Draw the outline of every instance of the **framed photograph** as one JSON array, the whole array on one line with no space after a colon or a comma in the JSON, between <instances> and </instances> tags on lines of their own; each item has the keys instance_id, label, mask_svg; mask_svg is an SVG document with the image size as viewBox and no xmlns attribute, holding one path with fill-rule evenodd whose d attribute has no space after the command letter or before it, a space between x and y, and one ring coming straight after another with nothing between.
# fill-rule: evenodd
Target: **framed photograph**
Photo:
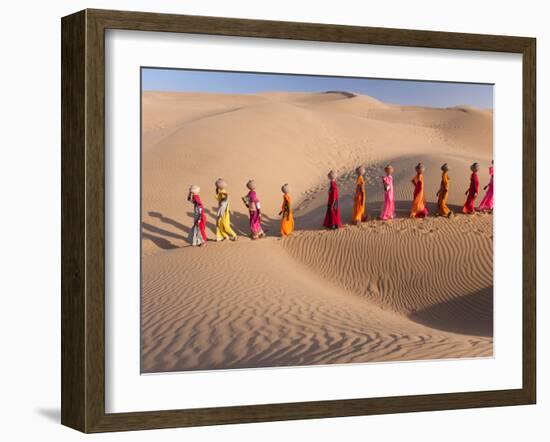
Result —
<instances>
[{"instance_id":1,"label":"framed photograph","mask_svg":"<svg viewBox=\"0 0 550 442\"><path fill-rule=\"evenodd\" d=\"M62 423L84 433L530 404L536 401L536 184L536 46L534 38L97 10L87 10L62 18Z\"/></svg>"}]
</instances>

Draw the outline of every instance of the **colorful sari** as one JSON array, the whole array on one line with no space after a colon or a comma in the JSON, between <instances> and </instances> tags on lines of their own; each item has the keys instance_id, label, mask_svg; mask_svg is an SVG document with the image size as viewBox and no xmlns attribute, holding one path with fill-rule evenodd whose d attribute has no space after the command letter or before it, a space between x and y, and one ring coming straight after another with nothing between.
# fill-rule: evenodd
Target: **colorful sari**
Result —
<instances>
[{"instance_id":1,"label":"colorful sari","mask_svg":"<svg viewBox=\"0 0 550 442\"><path fill-rule=\"evenodd\" d=\"M387 220L395 218L395 204L394 199L393 178L391 175L387 175L382 178L384 189L384 202L380 216L380 220Z\"/></svg>"},{"instance_id":2,"label":"colorful sari","mask_svg":"<svg viewBox=\"0 0 550 442\"><path fill-rule=\"evenodd\" d=\"M217 241L221 241L229 238L234 239L236 236L236 234L231 227L230 216L230 209L227 191L224 189L219 189L217 193L216 198L218 202L217 223L216 237Z\"/></svg>"},{"instance_id":3,"label":"colorful sari","mask_svg":"<svg viewBox=\"0 0 550 442\"><path fill-rule=\"evenodd\" d=\"M438 195L438 208L437 213L441 216L448 217L452 212L447 206L447 201L449 193L449 181L450 181L447 170L442 173L440 188Z\"/></svg>"},{"instance_id":4,"label":"colorful sari","mask_svg":"<svg viewBox=\"0 0 550 442\"><path fill-rule=\"evenodd\" d=\"M428 211L425 205L425 201L423 181L423 175L418 172L412 180L413 186L414 184L413 201L412 206L410 212L410 218L423 218L428 215Z\"/></svg>"},{"instance_id":5,"label":"colorful sari","mask_svg":"<svg viewBox=\"0 0 550 442\"><path fill-rule=\"evenodd\" d=\"M338 190L337 185L335 180L331 180L328 195L327 209L325 218L323 224L325 228L333 229L341 227L340 213L338 195Z\"/></svg>"},{"instance_id":6,"label":"colorful sari","mask_svg":"<svg viewBox=\"0 0 550 442\"><path fill-rule=\"evenodd\" d=\"M357 178L356 191L354 199L354 203L352 215L352 222L357 224L365 220L365 182L363 176L359 175Z\"/></svg>"},{"instance_id":7,"label":"colorful sari","mask_svg":"<svg viewBox=\"0 0 550 442\"><path fill-rule=\"evenodd\" d=\"M284 194L283 198L283 202L281 210L282 215L281 224L281 235L284 236L290 235L294 229L294 224L293 215L291 207L291 200L290 195Z\"/></svg>"},{"instance_id":8,"label":"colorful sari","mask_svg":"<svg viewBox=\"0 0 550 442\"><path fill-rule=\"evenodd\" d=\"M252 238L256 239L265 235L261 226L261 219L260 202L255 191L251 189L247 195L248 206L249 210L249 218L251 234Z\"/></svg>"},{"instance_id":9,"label":"colorful sari","mask_svg":"<svg viewBox=\"0 0 550 442\"><path fill-rule=\"evenodd\" d=\"M467 199L463 207L462 212L466 214L470 214L475 212L475 200L477 196L479 189L479 180L476 172L472 172L470 180L470 186L468 190Z\"/></svg>"},{"instance_id":10,"label":"colorful sari","mask_svg":"<svg viewBox=\"0 0 550 442\"><path fill-rule=\"evenodd\" d=\"M203 244L207 241L206 232L206 218L204 212L204 208L199 196L200 195L192 195L192 202L194 206L194 211L193 226L191 230L189 239L192 246L199 246Z\"/></svg>"},{"instance_id":11,"label":"colorful sari","mask_svg":"<svg viewBox=\"0 0 550 442\"><path fill-rule=\"evenodd\" d=\"M490 165L489 169L490 179L486 193L481 202L477 210L484 211L492 211L494 207L494 167Z\"/></svg>"}]
</instances>

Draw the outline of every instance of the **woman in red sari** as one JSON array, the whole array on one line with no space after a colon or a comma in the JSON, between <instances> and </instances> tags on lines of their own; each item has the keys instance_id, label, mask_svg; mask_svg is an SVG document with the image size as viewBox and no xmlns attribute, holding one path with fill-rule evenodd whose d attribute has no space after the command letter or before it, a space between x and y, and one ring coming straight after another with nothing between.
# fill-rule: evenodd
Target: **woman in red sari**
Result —
<instances>
[{"instance_id":1,"label":"woman in red sari","mask_svg":"<svg viewBox=\"0 0 550 442\"><path fill-rule=\"evenodd\" d=\"M338 197L338 189L336 181L336 173L332 170L328 173L328 177L330 180L327 207L326 215L324 221L323 226L329 229L336 229L341 227L340 212Z\"/></svg>"},{"instance_id":2,"label":"woman in red sari","mask_svg":"<svg viewBox=\"0 0 550 442\"><path fill-rule=\"evenodd\" d=\"M206 245L207 238L206 235L206 219L204 211L204 207L199 196L200 188L198 185L192 185L189 190L188 199L192 203L194 208L193 215L193 225L191 230L189 239L192 246L202 246Z\"/></svg>"},{"instance_id":3,"label":"woman in red sari","mask_svg":"<svg viewBox=\"0 0 550 442\"><path fill-rule=\"evenodd\" d=\"M467 195L467 199L463 207L462 212L466 214L471 214L475 212L475 199L477 198L479 190L479 180L477 174L480 165L476 162L471 165L471 169L472 173L470 179L470 185L468 189L464 194Z\"/></svg>"}]
</instances>

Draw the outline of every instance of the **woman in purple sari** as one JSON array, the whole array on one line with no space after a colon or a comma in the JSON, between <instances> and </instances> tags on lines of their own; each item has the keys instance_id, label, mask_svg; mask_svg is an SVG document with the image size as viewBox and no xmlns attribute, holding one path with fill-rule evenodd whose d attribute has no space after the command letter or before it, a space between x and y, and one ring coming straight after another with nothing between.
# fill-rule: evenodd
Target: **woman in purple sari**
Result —
<instances>
[{"instance_id":1,"label":"woman in purple sari","mask_svg":"<svg viewBox=\"0 0 550 442\"><path fill-rule=\"evenodd\" d=\"M261 226L261 212L260 201L256 193L256 185L254 180L249 180L246 185L249 190L248 194L244 198L243 196L243 201L247 207L249 211L250 224L251 234L251 238L254 240L265 237L265 234Z\"/></svg>"},{"instance_id":2,"label":"woman in purple sari","mask_svg":"<svg viewBox=\"0 0 550 442\"><path fill-rule=\"evenodd\" d=\"M490 181L483 189L487 191L479 206L478 210L487 212L492 213L494 205L494 170L493 161L491 161L491 165L489 168Z\"/></svg>"}]
</instances>

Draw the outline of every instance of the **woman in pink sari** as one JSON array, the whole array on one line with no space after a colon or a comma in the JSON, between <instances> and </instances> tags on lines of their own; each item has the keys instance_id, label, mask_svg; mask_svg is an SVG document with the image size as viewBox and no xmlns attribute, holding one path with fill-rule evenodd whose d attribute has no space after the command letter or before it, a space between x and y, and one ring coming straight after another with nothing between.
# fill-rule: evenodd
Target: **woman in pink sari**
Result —
<instances>
[{"instance_id":1,"label":"woman in pink sari","mask_svg":"<svg viewBox=\"0 0 550 442\"><path fill-rule=\"evenodd\" d=\"M250 192L243 198L243 200L249 211L249 218L251 233L251 238L254 240L265 237L265 234L261 226L261 214L260 201L255 191L256 185L254 180L249 180L246 185Z\"/></svg>"},{"instance_id":2,"label":"woman in pink sari","mask_svg":"<svg viewBox=\"0 0 550 442\"><path fill-rule=\"evenodd\" d=\"M327 207L326 215L324 221L323 226L329 229L336 229L341 227L340 211L339 204L338 193L338 189L336 181L336 173L332 170L328 173L328 177L330 180Z\"/></svg>"},{"instance_id":3,"label":"woman in pink sari","mask_svg":"<svg viewBox=\"0 0 550 442\"><path fill-rule=\"evenodd\" d=\"M475 212L475 199L477 198L479 190L479 180L477 174L479 170L479 164L476 162L471 165L471 169L472 173L470 179L470 185L468 189L464 194L467 195L467 199L463 207L462 212L466 214L471 214Z\"/></svg>"},{"instance_id":4,"label":"woman in pink sari","mask_svg":"<svg viewBox=\"0 0 550 442\"><path fill-rule=\"evenodd\" d=\"M392 176L393 172L393 168L391 165L387 165L384 170L385 170L386 174L382 179L384 190L384 202L380 216L380 220L387 220L395 218L395 204L394 199L393 178Z\"/></svg>"},{"instance_id":5,"label":"woman in pink sari","mask_svg":"<svg viewBox=\"0 0 550 442\"><path fill-rule=\"evenodd\" d=\"M491 165L489 168L490 181L483 189L487 191L481 202L477 210L481 211L492 212L494 207L494 170L493 161L491 161Z\"/></svg>"}]
</instances>

